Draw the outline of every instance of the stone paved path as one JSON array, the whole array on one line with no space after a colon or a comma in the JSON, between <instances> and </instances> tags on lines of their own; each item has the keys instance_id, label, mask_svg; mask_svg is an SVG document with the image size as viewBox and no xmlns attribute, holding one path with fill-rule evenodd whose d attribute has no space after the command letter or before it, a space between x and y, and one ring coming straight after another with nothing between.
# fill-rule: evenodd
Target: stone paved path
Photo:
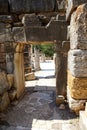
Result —
<instances>
[{"instance_id":1,"label":"stone paved path","mask_svg":"<svg viewBox=\"0 0 87 130\"><path fill-rule=\"evenodd\" d=\"M13 106L11 105L4 113L4 117L0 122L0 130L79 130L78 123L78 118L74 113L69 111L68 105L67 103L63 105L62 109L60 109L60 106L56 106L55 101L55 83L54 72L53 68L51 69L50 69L50 64L52 65L51 67L53 67L53 64L54 63L47 63L46 62L45 67L49 66L48 68L48 72L46 69L42 69L42 70L42 71L36 73L37 79L38 80L27 82L26 83L26 92L24 96L19 102L15 102L15 106ZM42 68L43 68L44 65L42 63ZM41 76L42 74L42 78Z\"/></svg>"}]
</instances>

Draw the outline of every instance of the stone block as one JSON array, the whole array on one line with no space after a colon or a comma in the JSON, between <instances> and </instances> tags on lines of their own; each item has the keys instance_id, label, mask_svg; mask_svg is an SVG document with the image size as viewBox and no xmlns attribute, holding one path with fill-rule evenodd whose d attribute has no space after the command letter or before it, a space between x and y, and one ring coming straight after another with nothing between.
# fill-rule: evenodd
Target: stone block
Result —
<instances>
[{"instance_id":1,"label":"stone block","mask_svg":"<svg viewBox=\"0 0 87 130\"><path fill-rule=\"evenodd\" d=\"M14 84L14 75L12 74L8 74L7 77L10 89Z\"/></svg>"},{"instance_id":2,"label":"stone block","mask_svg":"<svg viewBox=\"0 0 87 130\"><path fill-rule=\"evenodd\" d=\"M85 106L86 100L78 100L74 99L71 97L69 87L67 87L67 98L69 106L69 107L72 111L76 112L77 115L79 115L79 111L82 110L86 109L85 108Z\"/></svg>"},{"instance_id":3,"label":"stone block","mask_svg":"<svg viewBox=\"0 0 87 130\"><path fill-rule=\"evenodd\" d=\"M76 77L87 77L87 51L86 50L82 50L78 49L79 50L70 50L68 54L68 68L73 76Z\"/></svg>"},{"instance_id":4,"label":"stone block","mask_svg":"<svg viewBox=\"0 0 87 130\"><path fill-rule=\"evenodd\" d=\"M1 112L5 110L10 103L9 96L8 97L8 92L5 92L2 97L0 103L0 110Z\"/></svg>"},{"instance_id":5,"label":"stone block","mask_svg":"<svg viewBox=\"0 0 87 130\"><path fill-rule=\"evenodd\" d=\"M87 29L87 16L86 18L87 12L87 4L86 4L79 6L76 11L72 14L71 18L70 29L70 48L73 49L87 49L87 31L86 33Z\"/></svg>"},{"instance_id":6,"label":"stone block","mask_svg":"<svg viewBox=\"0 0 87 130\"><path fill-rule=\"evenodd\" d=\"M63 41L62 44L62 51L67 53L67 55L70 48L70 42L68 41Z\"/></svg>"},{"instance_id":7,"label":"stone block","mask_svg":"<svg viewBox=\"0 0 87 130\"><path fill-rule=\"evenodd\" d=\"M30 13L45 12L54 11L55 5L55 0L36 0L38 1L32 0L13 0L9 1L10 5L10 9L11 13L17 13L15 14L20 13Z\"/></svg>"},{"instance_id":8,"label":"stone block","mask_svg":"<svg viewBox=\"0 0 87 130\"><path fill-rule=\"evenodd\" d=\"M67 40L67 25L66 21L58 21L54 20L52 21L51 22L46 25L48 26L45 26L41 27L43 26L37 27L38 26L31 27L25 26L26 40L27 42L31 42L29 41L34 42L44 42L48 41L47 42L56 40L54 41L63 41ZM61 29L61 34L60 32Z\"/></svg>"},{"instance_id":9,"label":"stone block","mask_svg":"<svg viewBox=\"0 0 87 130\"><path fill-rule=\"evenodd\" d=\"M7 15L8 11L8 0L0 0L0 13L3 13L1 14L6 13Z\"/></svg>"},{"instance_id":10,"label":"stone block","mask_svg":"<svg viewBox=\"0 0 87 130\"><path fill-rule=\"evenodd\" d=\"M24 15L24 16L22 20L22 23L26 26L41 26L41 22L38 17L37 15L33 14L28 14Z\"/></svg>"},{"instance_id":11,"label":"stone block","mask_svg":"<svg viewBox=\"0 0 87 130\"><path fill-rule=\"evenodd\" d=\"M17 91L15 90L10 90L8 94L11 101L12 101L16 99Z\"/></svg>"},{"instance_id":12,"label":"stone block","mask_svg":"<svg viewBox=\"0 0 87 130\"><path fill-rule=\"evenodd\" d=\"M87 101L87 78L79 78L73 77L69 71L68 72L68 85L70 92L71 97L78 100L79 99L86 99Z\"/></svg>"},{"instance_id":13,"label":"stone block","mask_svg":"<svg viewBox=\"0 0 87 130\"><path fill-rule=\"evenodd\" d=\"M67 4L66 17L67 20L70 20L71 15L76 8L80 5L86 3L87 3L87 0L67 0L67 3L65 4Z\"/></svg>"},{"instance_id":14,"label":"stone block","mask_svg":"<svg viewBox=\"0 0 87 130\"><path fill-rule=\"evenodd\" d=\"M80 115L79 124L79 128L80 126L79 130L87 130L87 122L86 124L87 120L87 114L86 116L85 111L80 111Z\"/></svg>"},{"instance_id":15,"label":"stone block","mask_svg":"<svg viewBox=\"0 0 87 130\"><path fill-rule=\"evenodd\" d=\"M12 35L15 42L20 43L26 43L26 39L24 29L23 27L14 27L12 30Z\"/></svg>"},{"instance_id":16,"label":"stone block","mask_svg":"<svg viewBox=\"0 0 87 130\"><path fill-rule=\"evenodd\" d=\"M13 41L12 38L11 32L11 28L10 24L8 24L0 23L0 43Z\"/></svg>"},{"instance_id":17,"label":"stone block","mask_svg":"<svg viewBox=\"0 0 87 130\"><path fill-rule=\"evenodd\" d=\"M13 19L11 15L0 15L0 22L5 23L12 23L13 21Z\"/></svg>"},{"instance_id":18,"label":"stone block","mask_svg":"<svg viewBox=\"0 0 87 130\"><path fill-rule=\"evenodd\" d=\"M6 73L3 71L4 72L0 72L0 95L1 95L9 89L9 86Z\"/></svg>"},{"instance_id":19,"label":"stone block","mask_svg":"<svg viewBox=\"0 0 87 130\"><path fill-rule=\"evenodd\" d=\"M25 74L25 79L26 81L35 80L35 75L32 71L31 73Z\"/></svg>"},{"instance_id":20,"label":"stone block","mask_svg":"<svg viewBox=\"0 0 87 130\"><path fill-rule=\"evenodd\" d=\"M56 0L57 1L58 9L58 10L63 12L64 11L65 13L66 8L65 10L66 5L66 1L64 0Z\"/></svg>"},{"instance_id":21,"label":"stone block","mask_svg":"<svg viewBox=\"0 0 87 130\"><path fill-rule=\"evenodd\" d=\"M11 53L13 54L10 53L6 54L6 70L8 74L13 74L14 72L14 62L13 64L14 60L13 62L14 58L13 53ZM9 47L10 49L10 46Z\"/></svg>"}]
</instances>

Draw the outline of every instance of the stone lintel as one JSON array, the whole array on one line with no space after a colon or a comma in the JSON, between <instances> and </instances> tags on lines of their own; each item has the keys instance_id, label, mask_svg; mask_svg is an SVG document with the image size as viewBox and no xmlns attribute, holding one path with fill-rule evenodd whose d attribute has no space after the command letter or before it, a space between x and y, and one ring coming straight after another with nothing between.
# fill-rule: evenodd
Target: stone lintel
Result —
<instances>
[{"instance_id":1,"label":"stone lintel","mask_svg":"<svg viewBox=\"0 0 87 130\"><path fill-rule=\"evenodd\" d=\"M55 7L55 2L57 1L53 0L10 0L9 2L10 6L10 9L11 13L17 13L15 14L26 13L34 13L43 12L47 12L54 11Z\"/></svg>"},{"instance_id":2,"label":"stone lintel","mask_svg":"<svg viewBox=\"0 0 87 130\"><path fill-rule=\"evenodd\" d=\"M54 20L56 21L52 21L46 26L40 27L42 26L38 27L35 27L37 26L31 27L25 26L26 40L27 42L32 41L40 42L51 41L51 42L54 41L52 42L57 41L62 41L67 40L67 22L65 21L58 21Z\"/></svg>"},{"instance_id":3,"label":"stone lintel","mask_svg":"<svg viewBox=\"0 0 87 130\"><path fill-rule=\"evenodd\" d=\"M87 3L87 0L68 0L68 5L66 13L66 20L69 21L72 13L73 13L73 12L78 6L82 4Z\"/></svg>"}]
</instances>

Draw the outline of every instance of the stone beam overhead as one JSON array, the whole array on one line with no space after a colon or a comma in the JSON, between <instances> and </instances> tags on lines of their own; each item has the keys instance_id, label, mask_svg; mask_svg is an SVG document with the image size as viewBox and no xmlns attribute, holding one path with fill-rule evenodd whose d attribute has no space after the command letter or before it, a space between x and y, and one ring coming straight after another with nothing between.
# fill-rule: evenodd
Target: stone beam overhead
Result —
<instances>
[{"instance_id":1,"label":"stone beam overhead","mask_svg":"<svg viewBox=\"0 0 87 130\"><path fill-rule=\"evenodd\" d=\"M0 0L0 13L7 13L8 11L8 0Z\"/></svg>"},{"instance_id":2,"label":"stone beam overhead","mask_svg":"<svg viewBox=\"0 0 87 130\"><path fill-rule=\"evenodd\" d=\"M55 4L56 0L9 0L10 6L10 11L13 13L26 13L41 12L47 12L52 11L50 12L54 11L55 7Z\"/></svg>"},{"instance_id":3,"label":"stone beam overhead","mask_svg":"<svg viewBox=\"0 0 87 130\"><path fill-rule=\"evenodd\" d=\"M68 0L68 4L67 2L68 6L67 4L66 18L68 20L70 20L71 15L74 10L80 5L86 3L87 3L87 0Z\"/></svg>"},{"instance_id":4,"label":"stone beam overhead","mask_svg":"<svg viewBox=\"0 0 87 130\"><path fill-rule=\"evenodd\" d=\"M67 38L67 22L65 21L58 21L54 20L52 21L48 24L46 25L48 26L40 26L36 27L38 26L32 26L34 27L26 26L25 24L25 28L26 40L28 42L32 42L30 41L34 42L37 41L35 42L39 42L52 41L50 42L54 41L52 42L57 41L65 41Z\"/></svg>"}]
</instances>

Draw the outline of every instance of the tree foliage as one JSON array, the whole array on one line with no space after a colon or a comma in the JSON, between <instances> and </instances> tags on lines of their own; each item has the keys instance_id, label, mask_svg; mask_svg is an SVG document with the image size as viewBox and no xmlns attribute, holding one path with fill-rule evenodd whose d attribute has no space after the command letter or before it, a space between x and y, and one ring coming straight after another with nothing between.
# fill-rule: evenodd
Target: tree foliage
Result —
<instances>
[{"instance_id":1,"label":"tree foliage","mask_svg":"<svg viewBox=\"0 0 87 130\"><path fill-rule=\"evenodd\" d=\"M54 44L37 44L33 46L36 47L38 49L39 49L40 52L44 53L46 57L52 57L54 53Z\"/></svg>"}]
</instances>

